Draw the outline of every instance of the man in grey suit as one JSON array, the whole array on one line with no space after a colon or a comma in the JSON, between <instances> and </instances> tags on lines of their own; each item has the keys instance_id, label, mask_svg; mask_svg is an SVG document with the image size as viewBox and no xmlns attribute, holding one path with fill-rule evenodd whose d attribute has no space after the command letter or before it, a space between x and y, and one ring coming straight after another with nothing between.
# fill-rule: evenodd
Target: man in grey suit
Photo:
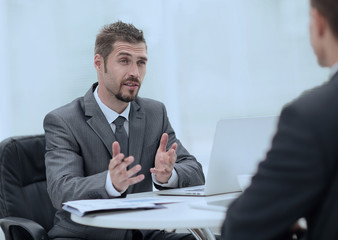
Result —
<instances>
[{"instance_id":1,"label":"man in grey suit","mask_svg":"<svg viewBox=\"0 0 338 240\"><path fill-rule=\"evenodd\" d=\"M320 65L326 67L331 67L331 79L322 85L307 92L285 107L281 114L276 135L273 139L271 148L266 157L265 161L261 162L251 184L238 199L233 202L228 209L222 232L222 239L229 240L237 240L300 239L338 239L338 135L338 0L310 0L311 4L310 19L310 31L311 43ZM305 220L303 227L306 232L296 238L293 232L303 232L295 223L299 219Z\"/></svg>"},{"instance_id":2,"label":"man in grey suit","mask_svg":"<svg viewBox=\"0 0 338 240\"><path fill-rule=\"evenodd\" d=\"M45 117L44 124L46 139L46 168L48 192L54 206L57 210L54 227L50 230L49 236L53 239L194 239L190 234L177 234L160 231L116 230L90 227L77 224L71 221L69 213L62 210L62 203L67 201L81 199L93 199L122 197L129 193L152 191L153 184L159 189L184 187L204 184L205 180L200 163L187 151L176 137L168 119L165 107L162 103L137 96L146 72L147 56L147 46L142 32L133 26L119 21L104 27L96 37L94 63L97 73L98 82L93 85L86 94L70 103L51 112ZM121 133L125 138L118 137ZM123 120L118 123L118 119Z\"/></svg>"}]
</instances>

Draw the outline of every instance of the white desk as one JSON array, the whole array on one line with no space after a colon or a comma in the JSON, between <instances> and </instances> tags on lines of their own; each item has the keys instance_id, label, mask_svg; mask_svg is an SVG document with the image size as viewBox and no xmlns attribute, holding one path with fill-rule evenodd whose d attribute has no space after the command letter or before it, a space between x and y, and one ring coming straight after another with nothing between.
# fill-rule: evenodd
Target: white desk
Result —
<instances>
[{"instance_id":1,"label":"white desk","mask_svg":"<svg viewBox=\"0 0 338 240\"><path fill-rule=\"evenodd\" d=\"M75 222L85 225L99 227L123 229L164 229L169 230L186 228L194 234L197 239L196 232L202 233L206 239L215 239L209 228L217 228L221 227L225 217L225 212L206 210L194 208L190 207L190 203L198 201L210 201L234 198L235 194L226 194L207 197L184 197L162 196L157 195L153 192L148 192L146 193L130 194L127 198L144 197L159 197L174 200L178 199L183 202L177 203L166 204L164 209L140 210L109 212L95 214L82 217L72 214L71 219Z\"/></svg>"}]
</instances>

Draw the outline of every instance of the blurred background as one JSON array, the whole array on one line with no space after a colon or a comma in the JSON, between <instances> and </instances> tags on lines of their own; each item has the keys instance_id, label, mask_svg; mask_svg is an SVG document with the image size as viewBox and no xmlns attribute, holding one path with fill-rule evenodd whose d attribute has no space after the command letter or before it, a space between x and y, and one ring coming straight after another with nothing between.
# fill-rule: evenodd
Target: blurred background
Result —
<instances>
[{"instance_id":1,"label":"blurred background","mask_svg":"<svg viewBox=\"0 0 338 240\"><path fill-rule=\"evenodd\" d=\"M148 62L147 73L139 95L164 102L167 108L169 117L178 137L189 151L205 166L209 158L216 124L219 119L226 118L278 115L285 104L291 101L305 90L323 83L328 78L329 70L317 67L315 56L311 48L308 34L309 14L309 0L240 0L236 1L224 0L123 0L0 0L0 140L11 136L43 133L43 118L50 111L83 95L96 80L96 72L93 66L93 56L95 37L102 26L120 20L131 23L144 31L148 47Z\"/></svg>"}]
</instances>

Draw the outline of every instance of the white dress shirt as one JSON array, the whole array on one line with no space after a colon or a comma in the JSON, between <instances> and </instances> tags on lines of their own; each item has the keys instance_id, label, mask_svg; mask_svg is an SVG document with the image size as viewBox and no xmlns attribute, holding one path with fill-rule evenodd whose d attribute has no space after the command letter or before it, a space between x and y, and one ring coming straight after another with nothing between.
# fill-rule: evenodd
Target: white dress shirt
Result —
<instances>
[{"instance_id":1,"label":"white dress shirt","mask_svg":"<svg viewBox=\"0 0 338 240\"><path fill-rule=\"evenodd\" d=\"M125 117L126 121L124 123L124 127L128 135L129 135L129 122L130 102L128 105L126 109L120 114L119 114L105 105L101 100L98 95L98 87L95 88L94 95L95 99L104 115L109 123L114 133L116 128L115 124L113 123L115 119L121 116ZM173 188L178 186L178 177L177 173L175 169L173 169L172 174L168 182L164 184L160 183L156 180L156 176L152 173L152 178L153 182L161 186L165 187L169 187ZM121 196L122 193L118 192L114 187L112 184L109 172L108 170L106 181L105 188L109 196L116 197Z\"/></svg>"},{"instance_id":2,"label":"white dress shirt","mask_svg":"<svg viewBox=\"0 0 338 240\"><path fill-rule=\"evenodd\" d=\"M338 62L337 62L331 67L330 76L330 77L334 77L332 76L335 75L338 71Z\"/></svg>"}]
</instances>

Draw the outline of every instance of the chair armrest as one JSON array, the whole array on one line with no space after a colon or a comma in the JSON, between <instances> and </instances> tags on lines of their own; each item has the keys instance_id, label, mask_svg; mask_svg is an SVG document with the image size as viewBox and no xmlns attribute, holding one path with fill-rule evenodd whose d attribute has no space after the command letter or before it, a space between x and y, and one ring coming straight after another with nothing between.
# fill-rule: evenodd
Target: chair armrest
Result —
<instances>
[{"instance_id":1,"label":"chair armrest","mask_svg":"<svg viewBox=\"0 0 338 240\"><path fill-rule=\"evenodd\" d=\"M43 227L37 223L31 220L23 218L15 217L7 217L5 218L1 218L0 221L0 225L4 233L6 240L13 240L10 233L10 227L16 226L24 229L32 236L33 240L48 240L48 236L47 233Z\"/></svg>"}]
</instances>

